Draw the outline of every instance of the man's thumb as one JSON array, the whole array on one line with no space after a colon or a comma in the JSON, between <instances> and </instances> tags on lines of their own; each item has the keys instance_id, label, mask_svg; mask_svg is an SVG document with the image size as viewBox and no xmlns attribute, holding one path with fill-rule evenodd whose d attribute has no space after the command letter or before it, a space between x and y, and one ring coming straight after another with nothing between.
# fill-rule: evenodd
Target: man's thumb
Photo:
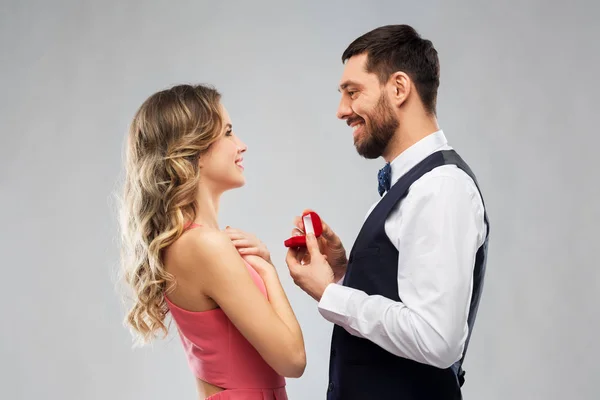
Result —
<instances>
[{"instance_id":1,"label":"man's thumb","mask_svg":"<svg viewBox=\"0 0 600 400\"><path fill-rule=\"evenodd\" d=\"M313 255L320 254L320 252L317 240L314 234L310 233L306 235L306 242L307 248L312 258Z\"/></svg>"}]
</instances>

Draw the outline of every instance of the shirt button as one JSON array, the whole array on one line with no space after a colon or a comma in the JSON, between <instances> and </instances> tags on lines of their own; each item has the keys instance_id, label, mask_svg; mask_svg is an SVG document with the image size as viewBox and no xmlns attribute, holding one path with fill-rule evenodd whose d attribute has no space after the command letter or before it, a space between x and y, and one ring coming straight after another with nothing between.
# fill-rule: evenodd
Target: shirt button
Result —
<instances>
[{"instance_id":1,"label":"shirt button","mask_svg":"<svg viewBox=\"0 0 600 400\"><path fill-rule=\"evenodd\" d=\"M333 382L330 382L328 386L328 390L329 392L333 391L334 386Z\"/></svg>"}]
</instances>

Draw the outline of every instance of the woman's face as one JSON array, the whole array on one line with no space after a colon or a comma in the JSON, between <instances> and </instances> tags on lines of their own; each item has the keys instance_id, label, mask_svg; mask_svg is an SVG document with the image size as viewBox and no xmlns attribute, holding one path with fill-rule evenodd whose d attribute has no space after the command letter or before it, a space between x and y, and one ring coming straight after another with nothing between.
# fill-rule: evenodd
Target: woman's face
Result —
<instances>
[{"instance_id":1,"label":"woman's face","mask_svg":"<svg viewBox=\"0 0 600 400\"><path fill-rule=\"evenodd\" d=\"M243 186L245 183L244 171L242 154L247 150L247 146L233 133L231 121L228 113L224 106L221 105L221 112L223 120L222 127L222 131L218 139L213 143L208 151L204 156L200 158L200 172L202 181L214 190L222 192L231 189Z\"/></svg>"}]
</instances>

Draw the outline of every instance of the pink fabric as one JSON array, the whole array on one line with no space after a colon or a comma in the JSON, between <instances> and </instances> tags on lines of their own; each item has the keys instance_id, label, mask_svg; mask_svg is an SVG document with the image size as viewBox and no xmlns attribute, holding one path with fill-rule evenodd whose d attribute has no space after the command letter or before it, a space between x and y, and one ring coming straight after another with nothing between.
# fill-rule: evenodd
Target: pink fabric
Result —
<instances>
[{"instance_id":1,"label":"pink fabric","mask_svg":"<svg viewBox=\"0 0 600 400\"><path fill-rule=\"evenodd\" d=\"M285 388L283 387L276 389L238 389L226 390L213 395L206 398L206 400L288 400L287 394Z\"/></svg>"},{"instance_id":2,"label":"pink fabric","mask_svg":"<svg viewBox=\"0 0 600 400\"><path fill-rule=\"evenodd\" d=\"M175 305L165 296L168 305L173 318L178 328L180 337L186 354L189 366L196 377L213 385L227 389L208 398L223 400L235 399L262 400L268 399L286 400L285 385L285 379L274 371L231 322L223 311L219 308L202 312L194 312L185 310ZM248 263L245 264L254 282L264 295L268 296L264 283L258 274ZM192 223L190 227L199 226Z\"/></svg>"}]
</instances>

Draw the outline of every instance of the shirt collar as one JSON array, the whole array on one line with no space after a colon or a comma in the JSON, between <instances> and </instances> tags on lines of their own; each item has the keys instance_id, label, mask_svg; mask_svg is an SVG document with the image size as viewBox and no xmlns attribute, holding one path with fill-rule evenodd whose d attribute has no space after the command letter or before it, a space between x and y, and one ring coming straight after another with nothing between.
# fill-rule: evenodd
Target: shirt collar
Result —
<instances>
[{"instance_id":1,"label":"shirt collar","mask_svg":"<svg viewBox=\"0 0 600 400\"><path fill-rule=\"evenodd\" d=\"M407 149L391 161L391 185L393 186L397 181L401 177L420 162L430 155L448 144L447 140L442 130L439 130L425 137Z\"/></svg>"}]
</instances>

